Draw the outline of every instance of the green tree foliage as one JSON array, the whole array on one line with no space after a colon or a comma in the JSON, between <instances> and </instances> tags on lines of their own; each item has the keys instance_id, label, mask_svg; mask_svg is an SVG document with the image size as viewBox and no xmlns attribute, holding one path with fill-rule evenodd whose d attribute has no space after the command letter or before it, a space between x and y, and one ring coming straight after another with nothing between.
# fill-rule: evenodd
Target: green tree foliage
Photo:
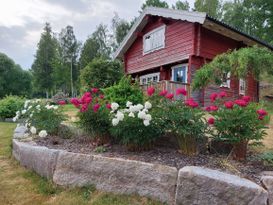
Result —
<instances>
[{"instance_id":1,"label":"green tree foliage","mask_svg":"<svg viewBox=\"0 0 273 205\"><path fill-rule=\"evenodd\" d=\"M197 11L201 12L205 12L209 15L216 18L220 18L221 16L221 4L220 0L195 0L194 6L194 10Z\"/></svg>"},{"instance_id":2,"label":"green tree foliage","mask_svg":"<svg viewBox=\"0 0 273 205\"><path fill-rule=\"evenodd\" d=\"M126 36L132 25L132 23L130 23L125 20L120 18L117 13L116 13L112 20L113 39L113 45L112 45L114 52L123 40L125 36Z\"/></svg>"},{"instance_id":3,"label":"green tree foliage","mask_svg":"<svg viewBox=\"0 0 273 205\"><path fill-rule=\"evenodd\" d=\"M41 92L45 92L46 93L46 97L48 97L49 93L53 90L54 84L54 78L53 74L54 70L54 67L58 59L57 58L57 52L58 46L57 41L53 36L53 35L50 24L46 23L45 27L40 39L33 64L31 69L33 74L35 88Z\"/></svg>"},{"instance_id":4,"label":"green tree foliage","mask_svg":"<svg viewBox=\"0 0 273 205\"><path fill-rule=\"evenodd\" d=\"M253 47L242 48L231 52L224 53L215 57L213 61L209 63L204 65L202 68L197 71L194 77L193 82L193 89L203 88L207 86L208 84L213 83L220 85L222 82L222 77L224 73L230 72L232 76L244 79L246 78L248 74L253 74L254 78L259 79L262 73L266 73L273 74L273 55L271 51L265 48L260 48L255 46Z\"/></svg>"},{"instance_id":5,"label":"green tree foliage","mask_svg":"<svg viewBox=\"0 0 273 205\"><path fill-rule=\"evenodd\" d=\"M56 85L59 86L63 86L67 89L67 91L70 86L70 90L71 96L74 96L75 82L77 81L79 73L77 66L77 59L79 51L80 45L80 44L77 40L73 30L73 27L68 25L66 28L62 29L62 30L59 36L59 46L60 56L62 60L61 62L62 70L61 68L62 74L62 75L58 77L62 77L61 81L62 85Z\"/></svg>"},{"instance_id":6,"label":"green tree foliage","mask_svg":"<svg viewBox=\"0 0 273 205\"><path fill-rule=\"evenodd\" d=\"M118 61L112 61L101 58L94 58L93 61L88 64L85 68L81 70L80 79L82 88L88 90L93 87L102 88L108 87L119 81L121 77L123 74L121 63Z\"/></svg>"},{"instance_id":7,"label":"green tree foliage","mask_svg":"<svg viewBox=\"0 0 273 205\"><path fill-rule=\"evenodd\" d=\"M32 87L31 83L32 77L31 73L28 71L23 70L20 66L15 64L14 61L4 54L0 52L0 98L4 97L6 95L13 94L11 95L30 96L32 92Z\"/></svg>"},{"instance_id":8,"label":"green tree foliage","mask_svg":"<svg viewBox=\"0 0 273 205\"><path fill-rule=\"evenodd\" d=\"M172 5L173 10L174 9L183 10L189 11L190 10L190 6L188 1L187 0L185 1L178 0L175 4L176 5Z\"/></svg>"},{"instance_id":9,"label":"green tree foliage","mask_svg":"<svg viewBox=\"0 0 273 205\"><path fill-rule=\"evenodd\" d=\"M169 8L169 6L167 2L163 0L146 0L141 7L142 12L146 7L154 7L165 8Z\"/></svg>"}]
</instances>

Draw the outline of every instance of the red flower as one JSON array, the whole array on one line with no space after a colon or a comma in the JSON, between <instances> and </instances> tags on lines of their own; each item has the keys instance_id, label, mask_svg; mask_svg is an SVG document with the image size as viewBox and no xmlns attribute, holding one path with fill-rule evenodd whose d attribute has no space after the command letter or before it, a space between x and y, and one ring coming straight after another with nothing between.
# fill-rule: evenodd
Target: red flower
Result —
<instances>
[{"instance_id":1,"label":"red flower","mask_svg":"<svg viewBox=\"0 0 273 205\"><path fill-rule=\"evenodd\" d=\"M66 101L64 100L58 101L58 104L61 105L65 105L66 103Z\"/></svg>"},{"instance_id":2,"label":"red flower","mask_svg":"<svg viewBox=\"0 0 273 205\"><path fill-rule=\"evenodd\" d=\"M217 111L218 109L218 107L214 105L213 105L211 106L210 107L210 111Z\"/></svg>"},{"instance_id":3,"label":"red flower","mask_svg":"<svg viewBox=\"0 0 273 205\"><path fill-rule=\"evenodd\" d=\"M83 104L80 110L80 112L86 112L88 109L88 105L87 104Z\"/></svg>"},{"instance_id":4,"label":"red flower","mask_svg":"<svg viewBox=\"0 0 273 205\"><path fill-rule=\"evenodd\" d=\"M77 98L73 98L69 101L76 107L79 107L80 106L80 102Z\"/></svg>"},{"instance_id":5,"label":"red flower","mask_svg":"<svg viewBox=\"0 0 273 205\"><path fill-rule=\"evenodd\" d=\"M166 90L162 90L159 94L160 96L164 96L167 95L168 91Z\"/></svg>"},{"instance_id":6,"label":"red flower","mask_svg":"<svg viewBox=\"0 0 273 205\"><path fill-rule=\"evenodd\" d=\"M187 95L187 91L183 88L178 88L176 91L176 95L180 95L181 94L185 96Z\"/></svg>"},{"instance_id":7,"label":"red flower","mask_svg":"<svg viewBox=\"0 0 273 205\"><path fill-rule=\"evenodd\" d=\"M208 119L208 124L211 125L213 125L215 121L215 119L211 117Z\"/></svg>"},{"instance_id":8,"label":"red flower","mask_svg":"<svg viewBox=\"0 0 273 205\"><path fill-rule=\"evenodd\" d=\"M82 99L82 103L85 104L90 104L92 100L92 98L90 97L85 97Z\"/></svg>"},{"instance_id":9,"label":"red flower","mask_svg":"<svg viewBox=\"0 0 273 205\"><path fill-rule=\"evenodd\" d=\"M106 108L110 110L111 109L111 105L112 104L108 103L106 104Z\"/></svg>"},{"instance_id":10,"label":"red flower","mask_svg":"<svg viewBox=\"0 0 273 205\"><path fill-rule=\"evenodd\" d=\"M224 91L223 91L219 93L219 97L222 98L227 97L227 93Z\"/></svg>"},{"instance_id":11,"label":"red flower","mask_svg":"<svg viewBox=\"0 0 273 205\"><path fill-rule=\"evenodd\" d=\"M235 104L231 101L228 101L224 103L225 107L228 109L232 109L234 105Z\"/></svg>"},{"instance_id":12,"label":"red flower","mask_svg":"<svg viewBox=\"0 0 273 205\"><path fill-rule=\"evenodd\" d=\"M99 110L100 106L100 104L95 104L93 107L93 111L96 112Z\"/></svg>"},{"instance_id":13,"label":"red flower","mask_svg":"<svg viewBox=\"0 0 273 205\"><path fill-rule=\"evenodd\" d=\"M258 110L257 111L257 112L259 116L263 116L263 117L267 115L268 114L264 109L260 109Z\"/></svg>"},{"instance_id":14,"label":"red flower","mask_svg":"<svg viewBox=\"0 0 273 205\"><path fill-rule=\"evenodd\" d=\"M242 99L243 100L248 103L249 101L250 103L251 97L249 96L243 96Z\"/></svg>"},{"instance_id":15,"label":"red flower","mask_svg":"<svg viewBox=\"0 0 273 205\"><path fill-rule=\"evenodd\" d=\"M234 103L242 107L246 107L248 104L249 103L243 100L237 100L233 101L236 102Z\"/></svg>"},{"instance_id":16,"label":"red flower","mask_svg":"<svg viewBox=\"0 0 273 205\"><path fill-rule=\"evenodd\" d=\"M265 117L260 115L258 118L259 120L263 120L264 118Z\"/></svg>"},{"instance_id":17,"label":"red flower","mask_svg":"<svg viewBox=\"0 0 273 205\"><path fill-rule=\"evenodd\" d=\"M210 96L211 102L214 102L216 99L218 95L217 93L212 93Z\"/></svg>"},{"instance_id":18,"label":"red flower","mask_svg":"<svg viewBox=\"0 0 273 205\"><path fill-rule=\"evenodd\" d=\"M193 108L195 108L199 106L197 102L195 102L193 98L190 98L185 101L185 105L189 106Z\"/></svg>"},{"instance_id":19,"label":"red flower","mask_svg":"<svg viewBox=\"0 0 273 205\"><path fill-rule=\"evenodd\" d=\"M92 93L96 93L100 90L97 88L92 88L91 91Z\"/></svg>"},{"instance_id":20,"label":"red flower","mask_svg":"<svg viewBox=\"0 0 273 205\"><path fill-rule=\"evenodd\" d=\"M83 96L84 97L91 97L91 93L89 92L85 92Z\"/></svg>"},{"instance_id":21,"label":"red flower","mask_svg":"<svg viewBox=\"0 0 273 205\"><path fill-rule=\"evenodd\" d=\"M104 95L100 95L99 97L100 99L104 99Z\"/></svg>"},{"instance_id":22,"label":"red flower","mask_svg":"<svg viewBox=\"0 0 273 205\"><path fill-rule=\"evenodd\" d=\"M165 98L166 96L166 98L171 100L172 98L173 100L174 94L170 93L169 93L167 94L166 94Z\"/></svg>"},{"instance_id":23,"label":"red flower","mask_svg":"<svg viewBox=\"0 0 273 205\"><path fill-rule=\"evenodd\" d=\"M155 88L153 87L149 87L147 90L147 92L148 96L152 96L154 94L155 90Z\"/></svg>"}]
</instances>

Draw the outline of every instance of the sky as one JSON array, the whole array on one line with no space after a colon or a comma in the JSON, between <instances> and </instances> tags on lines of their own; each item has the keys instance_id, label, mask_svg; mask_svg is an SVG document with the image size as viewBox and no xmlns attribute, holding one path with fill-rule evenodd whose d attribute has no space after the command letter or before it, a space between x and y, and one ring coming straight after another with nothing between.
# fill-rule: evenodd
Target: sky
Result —
<instances>
[{"instance_id":1,"label":"sky","mask_svg":"<svg viewBox=\"0 0 273 205\"><path fill-rule=\"evenodd\" d=\"M84 42L87 38L96 28L99 23L110 24L115 12L123 19L130 20L134 17L139 15L138 11L145 0L1 0L0 15L0 52L5 53L24 69L29 69L31 67L42 30L46 21L51 24L53 32L59 33L61 29L69 25L73 26L77 40ZM166 0L169 5L175 4L176 0ZM188 0L192 8L194 0Z\"/></svg>"}]
</instances>

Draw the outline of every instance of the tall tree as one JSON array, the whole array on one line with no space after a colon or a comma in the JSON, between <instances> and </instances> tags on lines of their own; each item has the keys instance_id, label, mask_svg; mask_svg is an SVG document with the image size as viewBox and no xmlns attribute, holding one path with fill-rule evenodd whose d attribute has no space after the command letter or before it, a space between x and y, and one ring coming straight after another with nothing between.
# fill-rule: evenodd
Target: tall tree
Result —
<instances>
[{"instance_id":1,"label":"tall tree","mask_svg":"<svg viewBox=\"0 0 273 205\"><path fill-rule=\"evenodd\" d=\"M194 6L194 10L196 11L209 13L207 14L215 18L220 18L221 16L221 1L219 0L195 0Z\"/></svg>"},{"instance_id":2,"label":"tall tree","mask_svg":"<svg viewBox=\"0 0 273 205\"><path fill-rule=\"evenodd\" d=\"M33 64L31 69L33 74L34 82L34 86L39 90L46 93L46 97L48 98L50 91L52 91L54 84L53 76L54 66L57 56L57 42L55 38L53 36L51 27L49 23L46 23L42 33L41 36L38 46Z\"/></svg>"},{"instance_id":3,"label":"tall tree","mask_svg":"<svg viewBox=\"0 0 273 205\"><path fill-rule=\"evenodd\" d=\"M112 50L115 51L129 31L132 25L132 23L128 22L124 19L121 19L116 12L115 15L112 20L113 39L112 42Z\"/></svg>"},{"instance_id":4,"label":"tall tree","mask_svg":"<svg viewBox=\"0 0 273 205\"><path fill-rule=\"evenodd\" d=\"M79 72L77 68L77 59L79 51L80 45L80 44L77 40L73 30L73 27L68 25L66 28L62 29L61 33L59 34L60 54L62 61L62 65L63 69L65 72L63 76L65 76L64 82L67 87L68 87L69 85L70 89L71 96L74 96L75 82L76 82L78 78ZM69 81L66 79L70 79Z\"/></svg>"},{"instance_id":5,"label":"tall tree","mask_svg":"<svg viewBox=\"0 0 273 205\"><path fill-rule=\"evenodd\" d=\"M142 12L146 7L154 7L165 8L169 8L169 6L167 2L163 0L146 0L141 7Z\"/></svg>"},{"instance_id":6,"label":"tall tree","mask_svg":"<svg viewBox=\"0 0 273 205\"><path fill-rule=\"evenodd\" d=\"M187 0L185 1L178 0L175 4L176 5L172 5L173 10L174 9L183 10L189 11L190 10L190 6L188 1Z\"/></svg>"}]
</instances>

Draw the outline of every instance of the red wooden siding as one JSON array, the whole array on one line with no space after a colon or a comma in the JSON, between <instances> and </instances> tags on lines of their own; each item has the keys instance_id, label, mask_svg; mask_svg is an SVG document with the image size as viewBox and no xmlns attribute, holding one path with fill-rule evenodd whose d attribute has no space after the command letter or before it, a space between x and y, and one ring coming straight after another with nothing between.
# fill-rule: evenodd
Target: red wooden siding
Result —
<instances>
[{"instance_id":1,"label":"red wooden siding","mask_svg":"<svg viewBox=\"0 0 273 205\"><path fill-rule=\"evenodd\" d=\"M148 69L157 67L185 59L187 59L192 52L194 24L188 22L182 21L178 21L168 20L166 25L165 38L165 48L143 55L143 37L139 36L125 54L125 58L126 72L130 74ZM142 32L144 34L160 26L165 24L160 20L149 22Z\"/></svg>"}]
</instances>

